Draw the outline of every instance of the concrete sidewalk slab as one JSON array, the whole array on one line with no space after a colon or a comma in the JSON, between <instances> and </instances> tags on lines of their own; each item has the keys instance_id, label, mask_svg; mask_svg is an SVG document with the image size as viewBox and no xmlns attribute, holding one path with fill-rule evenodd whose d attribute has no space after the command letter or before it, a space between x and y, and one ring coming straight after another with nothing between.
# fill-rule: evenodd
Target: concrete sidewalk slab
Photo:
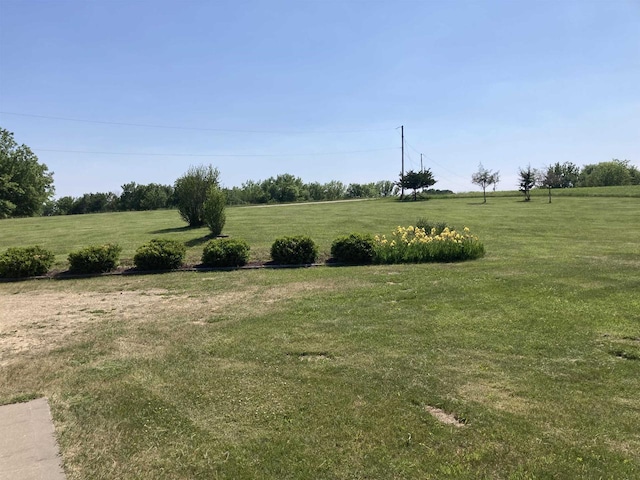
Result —
<instances>
[{"instance_id":1,"label":"concrete sidewalk slab","mask_svg":"<svg viewBox=\"0 0 640 480\"><path fill-rule=\"evenodd\" d=\"M0 406L0 480L65 480L65 475L61 467L58 447L55 439L53 425L48 402L44 397L30 402Z\"/></svg>"}]
</instances>

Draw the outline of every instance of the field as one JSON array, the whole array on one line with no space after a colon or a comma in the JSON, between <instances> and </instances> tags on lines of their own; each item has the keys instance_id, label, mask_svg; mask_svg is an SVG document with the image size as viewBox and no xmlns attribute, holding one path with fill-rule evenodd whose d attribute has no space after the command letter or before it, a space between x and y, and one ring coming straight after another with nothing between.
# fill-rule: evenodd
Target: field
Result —
<instances>
[{"instance_id":1,"label":"field","mask_svg":"<svg viewBox=\"0 0 640 480\"><path fill-rule=\"evenodd\" d=\"M493 197L483 206L478 198L437 199L412 204L381 200L329 204L229 208L225 234L246 239L252 245L252 261L267 260L270 243L279 235L311 234L327 259L333 237L354 231L388 234L395 226L413 224L419 216L468 227L485 243L486 257L466 263L200 272L0 283L0 404L45 395L49 398L68 478L239 479L471 478L638 478L640 474L640 208L637 197L556 197L550 205L543 196L526 203L515 197ZM207 231L185 229L176 212L162 211L0 221L0 252L9 246L41 244L57 252L57 267L64 270L68 251L94 243L118 241L128 262L137 246L153 237L175 238L189 244L189 260L197 264Z\"/></svg>"}]
</instances>

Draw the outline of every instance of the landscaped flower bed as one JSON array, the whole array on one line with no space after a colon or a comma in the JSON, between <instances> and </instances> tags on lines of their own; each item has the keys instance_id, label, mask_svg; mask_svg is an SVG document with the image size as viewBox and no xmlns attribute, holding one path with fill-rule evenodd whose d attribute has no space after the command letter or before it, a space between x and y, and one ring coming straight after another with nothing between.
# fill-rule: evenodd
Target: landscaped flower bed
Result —
<instances>
[{"instance_id":1,"label":"landscaped flower bed","mask_svg":"<svg viewBox=\"0 0 640 480\"><path fill-rule=\"evenodd\" d=\"M470 230L466 226L461 233L446 226L439 234L434 227L428 232L423 228L411 226L406 227L398 226L392 233L390 238L378 235L374 236L375 246L374 262L383 264L404 263L449 262L475 259L484 256L484 247L477 236L471 234Z\"/></svg>"}]
</instances>

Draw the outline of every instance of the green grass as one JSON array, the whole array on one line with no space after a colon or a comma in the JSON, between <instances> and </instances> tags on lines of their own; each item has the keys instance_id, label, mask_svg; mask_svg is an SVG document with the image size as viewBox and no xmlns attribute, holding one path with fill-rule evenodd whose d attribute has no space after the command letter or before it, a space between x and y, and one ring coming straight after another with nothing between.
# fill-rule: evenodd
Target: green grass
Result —
<instances>
[{"instance_id":1,"label":"green grass","mask_svg":"<svg viewBox=\"0 0 640 480\"><path fill-rule=\"evenodd\" d=\"M68 478L101 478L350 478L506 478L637 478L640 474L640 257L638 207L636 198L556 198L551 205L538 197L527 203L506 196L482 205L475 199L446 199L404 204L387 201L229 209L225 233L248 240L255 258L264 258L276 236L310 234L326 254L334 237L354 231L384 233L422 217L468 227L485 243L486 257L463 263L167 274L0 284L0 320L22 319L0 330L0 403L44 393L50 400ZM193 243L192 256L202 247L195 244L207 231L182 230L176 211L1 221L0 247L40 243L63 255L75 245L94 243L77 232L86 232L99 241L117 241L129 252L164 228L163 236ZM438 407L466 424L461 429L442 423L428 413L427 407ZM30 350L10 347L31 338Z\"/></svg>"},{"instance_id":2,"label":"green grass","mask_svg":"<svg viewBox=\"0 0 640 480\"><path fill-rule=\"evenodd\" d=\"M583 197L640 197L640 185L629 185L625 186L589 187L583 187L559 189L552 189L552 198L568 196ZM433 196L433 198L483 198L482 191L474 191L454 194L438 195ZM496 192L490 191L487 192L487 199L498 197L518 197L522 198L523 194L517 190L501 190ZM544 188L534 188L531 192L531 197L548 197L548 189Z\"/></svg>"}]
</instances>

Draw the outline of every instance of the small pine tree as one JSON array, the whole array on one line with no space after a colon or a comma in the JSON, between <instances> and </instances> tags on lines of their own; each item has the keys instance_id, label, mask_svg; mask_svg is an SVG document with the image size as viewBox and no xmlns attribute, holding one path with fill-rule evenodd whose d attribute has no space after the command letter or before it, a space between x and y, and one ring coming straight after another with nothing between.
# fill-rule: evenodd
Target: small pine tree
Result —
<instances>
[{"instance_id":1,"label":"small pine tree","mask_svg":"<svg viewBox=\"0 0 640 480\"><path fill-rule=\"evenodd\" d=\"M520 177L519 190L523 193L525 197L525 201L530 201L531 197L531 191L535 186L537 182L537 174L536 170L531 168L529 164L525 170L519 168L519 179Z\"/></svg>"}]
</instances>

